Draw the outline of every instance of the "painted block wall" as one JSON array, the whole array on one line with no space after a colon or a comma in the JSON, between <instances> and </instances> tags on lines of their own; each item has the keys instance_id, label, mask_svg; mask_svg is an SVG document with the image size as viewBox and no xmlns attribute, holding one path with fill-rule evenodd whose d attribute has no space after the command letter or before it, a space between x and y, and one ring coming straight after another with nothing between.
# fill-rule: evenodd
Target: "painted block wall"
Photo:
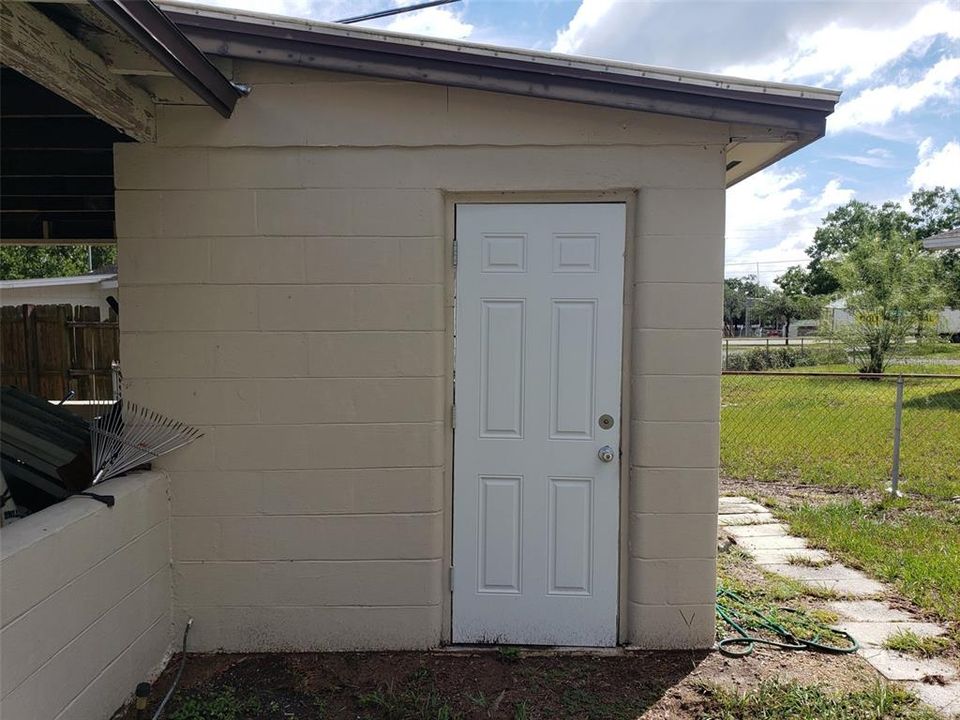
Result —
<instances>
[{"instance_id":1,"label":"painted block wall","mask_svg":"<svg viewBox=\"0 0 960 720\"><path fill-rule=\"evenodd\" d=\"M171 595L168 479L160 472L144 472L108 481L98 486L98 493L114 495L116 502L112 509L90 498L74 497L2 528L0 538L0 717L21 720L105 720L132 694L137 682L150 681L166 660L171 643Z\"/></svg>"},{"instance_id":2,"label":"painted block wall","mask_svg":"<svg viewBox=\"0 0 960 720\"><path fill-rule=\"evenodd\" d=\"M196 617L196 646L211 650L417 648L435 646L449 638L447 567L450 552L448 391L453 298L447 254L445 193L639 190L634 236L628 239L633 284L628 287L631 439L622 637L635 645L680 647L712 644L717 483L725 148L728 126L589 106L252 63L236 63L233 78L254 87L228 121L202 106L161 106L158 144L116 146L117 215L122 288L121 355L128 396L205 429L205 438L161 463L171 478L175 607Z\"/></svg>"}]
</instances>

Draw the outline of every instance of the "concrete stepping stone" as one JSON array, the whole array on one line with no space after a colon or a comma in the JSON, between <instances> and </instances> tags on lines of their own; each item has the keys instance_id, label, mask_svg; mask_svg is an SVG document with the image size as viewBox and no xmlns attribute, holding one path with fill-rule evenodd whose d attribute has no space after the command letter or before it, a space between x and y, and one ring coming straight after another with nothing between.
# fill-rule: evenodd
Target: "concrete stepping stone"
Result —
<instances>
[{"instance_id":1,"label":"concrete stepping stone","mask_svg":"<svg viewBox=\"0 0 960 720\"><path fill-rule=\"evenodd\" d=\"M908 622L914 620L913 616L903 611L891 607L885 603L874 600L841 600L827 603L828 608L839 615L857 622Z\"/></svg>"},{"instance_id":2,"label":"concrete stepping stone","mask_svg":"<svg viewBox=\"0 0 960 720\"><path fill-rule=\"evenodd\" d=\"M918 622L840 622L835 626L849 633L864 647L880 647L888 637L903 631L910 631L921 637L930 637L944 635L945 629L935 624L916 621Z\"/></svg>"},{"instance_id":3,"label":"concrete stepping stone","mask_svg":"<svg viewBox=\"0 0 960 720\"><path fill-rule=\"evenodd\" d=\"M921 682L910 682L906 684L907 689L914 693L921 701L933 707L939 712L949 718L957 716L960 712L960 683L954 682L944 685Z\"/></svg>"},{"instance_id":4,"label":"concrete stepping stone","mask_svg":"<svg viewBox=\"0 0 960 720\"><path fill-rule=\"evenodd\" d=\"M904 681L921 681L927 677L939 676L948 681L953 680L957 675L957 669L945 662L934 658L920 658L903 653L884 649L868 648L861 652L862 656L882 675L889 680Z\"/></svg>"},{"instance_id":5,"label":"concrete stepping stone","mask_svg":"<svg viewBox=\"0 0 960 720\"><path fill-rule=\"evenodd\" d=\"M740 505L753 503L753 501L748 498L740 496L721 496L719 499L719 505L722 507L726 505Z\"/></svg>"},{"instance_id":6,"label":"concrete stepping stone","mask_svg":"<svg viewBox=\"0 0 960 720\"><path fill-rule=\"evenodd\" d=\"M746 537L775 536L786 536L788 533L788 529L785 525L777 523L758 524L733 526L728 527L727 532L737 538Z\"/></svg>"},{"instance_id":7,"label":"concrete stepping stone","mask_svg":"<svg viewBox=\"0 0 960 720\"><path fill-rule=\"evenodd\" d=\"M810 586L837 591L839 594L857 597L867 597L885 593L885 589L882 584L868 577L859 571L835 563L830 565L821 567L812 567L788 564L767 566L767 570L792 578Z\"/></svg>"},{"instance_id":8,"label":"concrete stepping stone","mask_svg":"<svg viewBox=\"0 0 960 720\"><path fill-rule=\"evenodd\" d=\"M750 537L738 538L737 542L740 546L748 551L759 550L806 548L806 540L792 536L761 536L759 537Z\"/></svg>"},{"instance_id":9,"label":"concrete stepping stone","mask_svg":"<svg viewBox=\"0 0 960 720\"><path fill-rule=\"evenodd\" d=\"M723 515L728 514L763 513L769 513L768 509L756 503L750 502L745 503L733 504L719 506L719 514Z\"/></svg>"},{"instance_id":10,"label":"concrete stepping stone","mask_svg":"<svg viewBox=\"0 0 960 720\"><path fill-rule=\"evenodd\" d=\"M790 564L791 558L801 558L814 563L820 563L832 561L830 555L825 551L817 549L803 548L789 548L783 549L750 550L749 554L753 557L755 563L762 566Z\"/></svg>"},{"instance_id":11,"label":"concrete stepping stone","mask_svg":"<svg viewBox=\"0 0 960 720\"><path fill-rule=\"evenodd\" d=\"M742 525L765 524L776 522L776 520L772 514L768 513L736 513L734 514L721 514L719 517L719 524L725 527Z\"/></svg>"}]
</instances>

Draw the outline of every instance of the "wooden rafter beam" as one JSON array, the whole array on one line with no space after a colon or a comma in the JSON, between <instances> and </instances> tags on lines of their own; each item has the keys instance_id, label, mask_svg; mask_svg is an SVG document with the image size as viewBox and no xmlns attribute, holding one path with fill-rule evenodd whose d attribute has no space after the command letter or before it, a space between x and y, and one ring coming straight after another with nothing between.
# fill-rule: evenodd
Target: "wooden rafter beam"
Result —
<instances>
[{"instance_id":1,"label":"wooden rafter beam","mask_svg":"<svg viewBox=\"0 0 960 720\"><path fill-rule=\"evenodd\" d=\"M49 89L133 138L143 142L151 142L156 138L154 101L147 93L111 71L102 57L88 48L27 2L4 0L0 5L0 61Z\"/></svg>"}]
</instances>

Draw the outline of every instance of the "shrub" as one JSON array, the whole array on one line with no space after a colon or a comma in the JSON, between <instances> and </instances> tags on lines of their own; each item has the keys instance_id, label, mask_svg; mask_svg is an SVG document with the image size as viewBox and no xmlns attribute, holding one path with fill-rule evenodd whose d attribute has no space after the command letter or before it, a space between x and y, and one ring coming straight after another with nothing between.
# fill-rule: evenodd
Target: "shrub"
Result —
<instances>
[{"instance_id":1,"label":"shrub","mask_svg":"<svg viewBox=\"0 0 960 720\"><path fill-rule=\"evenodd\" d=\"M827 364L846 364L848 360L845 350L840 347L832 347L811 349L783 346L771 348L755 348L745 352L731 353L726 358L725 369L736 371L759 371L788 369L798 367L811 367Z\"/></svg>"}]
</instances>

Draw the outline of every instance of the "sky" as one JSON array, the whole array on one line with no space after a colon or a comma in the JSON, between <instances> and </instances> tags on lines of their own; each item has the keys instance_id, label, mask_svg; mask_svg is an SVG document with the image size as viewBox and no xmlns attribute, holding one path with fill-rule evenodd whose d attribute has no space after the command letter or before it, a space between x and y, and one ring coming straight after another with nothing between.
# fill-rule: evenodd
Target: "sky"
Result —
<instances>
[{"instance_id":1,"label":"sky","mask_svg":"<svg viewBox=\"0 0 960 720\"><path fill-rule=\"evenodd\" d=\"M726 236L727 276L757 274L767 284L790 265L806 263L805 252L819 221L832 209L852 199L876 203L892 200L906 204L913 189L941 185L960 188L960 0L920 0L913 2L806 0L462 0L457 3L370 22L366 26L452 39L604 58L843 90L842 100L828 121L826 137L728 190ZM336 20L418 0L207 0L205 3L318 20Z\"/></svg>"}]
</instances>

